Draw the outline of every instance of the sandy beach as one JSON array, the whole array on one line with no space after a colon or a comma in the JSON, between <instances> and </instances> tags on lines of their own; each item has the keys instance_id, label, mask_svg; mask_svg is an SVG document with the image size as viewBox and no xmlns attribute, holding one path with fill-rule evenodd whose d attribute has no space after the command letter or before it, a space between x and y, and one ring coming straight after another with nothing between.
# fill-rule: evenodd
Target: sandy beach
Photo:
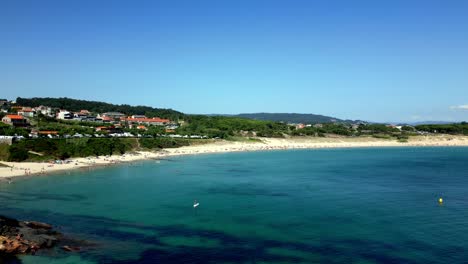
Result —
<instances>
[{"instance_id":1,"label":"sandy beach","mask_svg":"<svg viewBox=\"0 0 468 264\"><path fill-rule=\"evenodd\" d=\"M284 139L274 138L261 138L260 141L232 141L220 140L207 144L183 147L152 152L148 151L141 151L119 155L94 157L80 158L74 158L62 163L9 162L0 162L8 167L0 167L0 176L4 181L8 181L9 177L47 174L62 171L100 166L105 166L148 159L160 159L172 156L230 152L255 151L294 149L340 148L359 147L391 147L414 146L468 146L468 136L436 135L438 136L422 136L410 137L408 141L404 143L393 140L380 139L369 137L361 137L351 138L347 137L325 138L310 137L306 138L301 137Z\"/></svg>"}]
</instances>

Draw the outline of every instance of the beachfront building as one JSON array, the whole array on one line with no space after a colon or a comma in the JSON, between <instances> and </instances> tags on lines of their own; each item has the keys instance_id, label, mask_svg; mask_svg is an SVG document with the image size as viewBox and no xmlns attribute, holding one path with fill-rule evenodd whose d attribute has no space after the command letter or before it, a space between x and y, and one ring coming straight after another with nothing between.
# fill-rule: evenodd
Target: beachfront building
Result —
<instances>
[{"instance_id":1,"label":"beachfront building","mask_svg":"<svg viewBox=\"0 0 468 264\"><path fill-rule=\"evenodd\" d=\"M295 125L296 129L302 129L306 126L304 124L300 123Z\"/></svg>"},{"instance_id":2,"label":"beachfront building","mask_svg":"<svg viewBox=\"0 0 468 264\"><path fill-rule=\"evenodd\" d=\"M30 135L30 136L34 138L41 137L55 138L59 137L59 132L57 131L32 131Z\"/></svg>"},{"instance_id":3,"label":"beachfront building","mask_svg":"<svg viewBox=\"0 0 468 264\"><path fill-rule=\"evenodd\" d=\"M113 133L122 133L122 129L118 127L112 126L98 126L100 127L96 127L96 132Z\"/></svg>"},{"instance_id":4,"label":"beachfront building","mask_svg":"<svg viewBox=\"0 0 468 264\"><path fill-rule=\"evenodd\" d=\"M135 117L131 116L133 117L121 118L121 120L126 122L131 125L132 124L139 124L154 125L158 125L162 126L170 123L171 121L168 119L162 119L158 117L148 118L144 116L142 117Z\"/></svg>"},{"instance_id":5,"label":"beachfront building","mask_svg":"<svg viewBox=\"0 0 468 264\"><path fill-rule=\"evenodd\" d=\"M11 114L3 117L2 120L3 123L17 127L24 127L29 125L27 119L20 115L17 115Z\"/></svg>"}]
</instances>

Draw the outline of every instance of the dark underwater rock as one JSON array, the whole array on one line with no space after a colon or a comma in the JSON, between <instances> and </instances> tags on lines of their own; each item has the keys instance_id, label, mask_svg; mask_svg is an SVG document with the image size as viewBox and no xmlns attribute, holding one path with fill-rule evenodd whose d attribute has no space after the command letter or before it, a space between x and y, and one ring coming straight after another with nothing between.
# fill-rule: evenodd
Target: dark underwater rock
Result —
<instances>
[{"instance_id":1,"label":"dark underwater rock","mask_svg":"<svg viewBox=\"0 0 468 264\"><path fill-rule=\"evenodd\" d=\"M53 230L51 225L44 223L33 221L19 221L8 217L0 216L0 255L34 254L41 249L54 247L61 238L61 234Z\"/></svg>"}]
</instances>

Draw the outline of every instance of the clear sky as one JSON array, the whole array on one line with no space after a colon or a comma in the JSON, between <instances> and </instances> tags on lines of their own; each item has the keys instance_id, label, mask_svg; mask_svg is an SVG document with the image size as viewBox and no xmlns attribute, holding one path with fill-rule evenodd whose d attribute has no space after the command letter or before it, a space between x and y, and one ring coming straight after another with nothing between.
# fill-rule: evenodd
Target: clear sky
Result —
<instances>
[{"instance_id":1,"label":"clear sky","mask_svg":"<svg viewBox=\"0 0 468 264\"><path fill-rule=\"evenodd\" d=\"M468 1L355 0L332 1L218 0L116 1L46 1L2 0L0 5L0 97L11 99L18 97L65 97L170 108L189 113L293 112L322 114L336 117L374 121L468 120Z\"/></svg>"}]
</instances>

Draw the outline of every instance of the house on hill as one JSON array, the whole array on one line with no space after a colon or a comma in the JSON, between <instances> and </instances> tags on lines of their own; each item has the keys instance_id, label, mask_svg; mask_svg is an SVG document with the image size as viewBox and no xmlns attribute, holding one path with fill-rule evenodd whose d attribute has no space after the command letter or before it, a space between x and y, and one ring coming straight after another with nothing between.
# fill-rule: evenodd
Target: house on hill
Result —
<instances>
[{"instance_id":1,"label":"house on hill","mask_svg":"<svg viewBox=\"0 0 468 264\"><path fill-rule=\"evenodd\" d=\"M29 125L29 124L27 119L20 115L17 115L11 114L3 117L2 120L3 123L17 127L25 127Z\"/></svg>"},{"instance_id":2,"label":"house on hill","mask_svg":"<svg viewBox=\"0 0 468 264\"><path fill-rule=\"evenodd\" d=\"M137 117L131 116L133 117L121 118L121 120L129 123L130 124L137 124L156 125L165 125L170 123L171 121L168 119L163 119L156 117L152 118L142 117Z\"/></svg>"},{"instance_id":3,"label":"house on hill","mask_svg":"<svg viewBox=\"0 0 468 264\"><path fill-rule=\"evenodd\" d=\"M55 116L55 112L53 108L51 107L41 105L35 108L36 113L40 113L46 116L53 117Z\"/></svg>"},{"instance_id":4,"label":"house on hill","mask_svg":"<svg viewBox=\"0 0 468 264\"><path fill-rule=\"evenodd\" d=\"M19 111L21 111L23 108L23 106L19 106L15 105L16 106L11 106L11 112L16 113Z\"/></svg>"},{"instance_id":5,"label":"house on hill","mask_svg":"<svg viewBox=\"0 0 468 264\"><path fill-rule=\"evenodd\" d=\"M35 113L35 112L32 108L28 107L24 107L20 110L18 110L18 115L19 115L26 117L34 117Z\"/></svg>"},{"instance_id":6,"label":"house on hill","mask_svg":"<svg viewBox=\"0 0 468 264\"><path fill-rule=\"evenodd\" d=\"M103 113L98 117L102 118L106 117L114 119L119 119L126 116L125 115L125 114L118 112L105 112L107 113Z\"/></svg>"},{"instance_id":7,"label":"house on hill","mask_svg":"<svg viewBox=\"0 0 468 264\"><path fill-rule=\"evenodd\" d=\"M60 111L57 115L57 119L73 119L73 114L70 112L66 110L60 110Z\"/></svg>"},{"instance_id":8,"label":"house on hill","mask_svg":"<svg viewBox=\"0 0 468 264\"><path fill-rule=\"evenodd\" d=\"M88 119L90 115L90 112L87 110L82 110L78 112L75 112L73 115L73 119L82 121Z\"/></svg>"}]
</instances>

